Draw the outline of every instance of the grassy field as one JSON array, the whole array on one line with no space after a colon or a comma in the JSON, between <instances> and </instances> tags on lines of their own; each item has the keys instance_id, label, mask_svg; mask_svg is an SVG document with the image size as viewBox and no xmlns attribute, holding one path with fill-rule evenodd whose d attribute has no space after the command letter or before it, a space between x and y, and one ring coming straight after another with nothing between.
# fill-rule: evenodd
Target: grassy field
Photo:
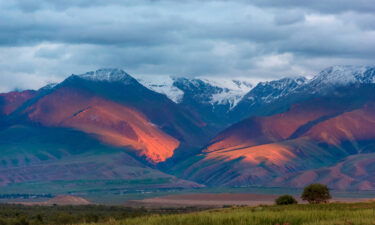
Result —
<instances>
[{"instance_id":1,"label":"grassy field","mask_svg":"<svg viewBox=\"0 0 375 225\"><path fill-rule=\"evenodd\" d=\"M315 205L270 206L246 207L238 207L212 210L200 212L180 214L148 215L116 221L114 220L102 223L91 223L97 225L246 225L335 225L375 225L375 203L354 203L350 204L338 203L331 203L333 204Z\"/></svg>"},{"instance_id":2,"label":"grassy field","mask_svg":"<svg viewBox=\"0 0 375 225\"><path fill-rule=\"evenodd\" d=\"M365 202L361 203L336 203L316 205L310 205L304 204L284 206L231 207L216 209L206 210L196 207L168 208L132 208L120 206L88 205L86 206L33 206L11 205L0 205L0 225L66 225L70 224L83 225L246 225L358 225L375 225L375 202Z\"/></svg>"}]
</instances>

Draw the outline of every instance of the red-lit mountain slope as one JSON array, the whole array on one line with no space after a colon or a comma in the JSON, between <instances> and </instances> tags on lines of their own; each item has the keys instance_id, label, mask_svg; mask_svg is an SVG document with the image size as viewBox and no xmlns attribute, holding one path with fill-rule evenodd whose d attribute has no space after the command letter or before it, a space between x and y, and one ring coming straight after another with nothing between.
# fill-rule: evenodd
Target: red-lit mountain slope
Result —
<instances>
[{"instance_id":1,"label":"red-lit mountain slope","mask_svg":"<svg viewBox=\"0 0 375 225\"><path fill-rule=\"evenodd\" d=\"M114 146L121 146L130 148L136 150L138 155L144 156L152 162L158 162L163 161L172 156L175 149L179 146L180 142L175 138L165 133L150 121L147 117L137 110L100 97L94 96L77 89L63 87L42 98L25 110L29 120L40 123L41 125L51 127L68 127L83 131L90 134L94 134L101 140Z\"/></svg>"},{"instance_id":2,"label":"red-lit mountain slope","mask_svg":"<svg viewBox=\"0 0 375 225\"><path fill-rule=\"evenodd\" d=\"M32 98L36 95L37 91L27 90L25 91L19 91L21 92L16 91L5 93L0 94L0 115L8 115L10 114L28 100Z\"/></svg>"},{"instance_id":3,"label":"red-lit mountain slope","mask_svg":"<svg viewBox=\"0 0 375 225\"><path fill-rule=\"evenodd\" d=\"M176 149L180 147L192 147L201 145L209 136L205 130L204 123L197 118L185 112L169 99L144 87L122 70L105 69L80 75L73 75L49 91L43 96L39 96L33 103L23 107L21 111L13 119L19 121L21 117L25 122L50 127L62 127L73 128L94 135L104 142L113 146L120 146L132 149L135 154L144 158L153 163L161 162L173 156Z\"/></svg>"},{"instance_id":4,"label":"red-lit mountain slope","mask_svg":"<svg viewBox=\"0 0 375 225\"><path fill-rule=\"evenodd\" d=\"M325 97L314 98L294 105L286 112L266 117L252 117L232 126L213 139L208 146L203 149L202 154L189 159L175 167L176 173L185 178L210 185L244 186L251 185L286 186L313 182L318 181L325 182L336 188L342 189L374 187L375 183L364 183L363 177L355 177L346 185L340 187L340 181L345 180L345 173L333 172L334 168L339 167L342 160L353 155L360 157L361 154L375 152L375 114L374 87L355 87L351 89L338 90L335 94ZM317 171L331 171L326 173L327 177L323 178L318 176L309 178L308 173L320 173L314 170L325 167L329 168ZM366 167L362 171L368 171ZM298 177L293 176L298 173Z\"/></svg>"},{"instance_id":5,"label":"red-lit mountain slope","mask_svg":"<svg viewBox=\"0 0 375 225\"><path fill-rule=\"evenodd\" d=\"M93 193L112 190L140 190L160 188L175 188L200 187L195 183L182 180L151 167L122 147L114 147L101 142L93 136L77 130L68 128L19 125L13 125L0 130L0 149L1 153L0 168L0 191L8 193L54 193L89 192Z\"/></svg>"},{"instance_id":6,"label":"red-lit mountain slope","mask_svg":"<svg viewBox=\"0 0 375 225\"><path fill-rule=\"evenodd\" d=\"M276 186L303 187L311 183L324 183L334 189L351 190L375 190L375 165L374 167L375 159L375 153L370 153L368 154L364 153L360 154L351 155L334 165L317 169L288 174L275 179L269 185Z\"/></svg>"},{"instance_id":7,"label":"red-lit mountain slope","mask_svg":"<svg viewBox=\"0 0 375 225\"><path fill-rule=\"evenodd\" d=\"M214 138L204 152L212 152L223 149L229 150L247 147L276 142L284 140L288 138L297 131L297 129L309 122L320 118L335 115L341 111L346 107L331 101L324 99L315 99L314 101L303 103L305 104L296 104L291 107L291 109L286 112L266 117L252 117L234 125L224 131Z\"/></svg>"}]
</instances>

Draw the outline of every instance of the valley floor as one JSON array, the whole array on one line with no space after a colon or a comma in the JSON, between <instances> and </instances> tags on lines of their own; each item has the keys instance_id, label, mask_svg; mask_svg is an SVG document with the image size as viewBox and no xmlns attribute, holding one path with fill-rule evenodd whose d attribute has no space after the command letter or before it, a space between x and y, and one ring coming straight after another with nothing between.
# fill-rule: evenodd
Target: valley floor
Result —
<instances>
[{"instance_id":1,"label":"valley floor","mask_svg":"<svg viewBox=\"0 0 375 225\"><path fill-rule=\"evenodd\" d=\"M170 207L186 207L195 206L208 208L217 207L221 207L227 205L240 205L255 206L261 204L273 204L276 197L285 194L293 195L298 199L303 189L295 188L263 187L241 187L231 188L227 187L209 188L177 189L141 189L137 190L133 189L103 189L91 190L88 192L64 192L60 190L56 192L48 192L45 188L36 193L34 189L27 189L28 186L16 189L10 187L0 188L0 203L47 202L56 196L72 195L84 198L90 202L95 204L106 205L125 205L131 207L150 207L155 208L167 206ZM375 191L347 191L331 190L333 201L348 202L362 202L375 198Z\"/></svg>"},{"instance_id":2,"label":"valley floor","mask_svg":"<svg viewBox=\"0 0 375 225\"><path fill-rule=\"evenodd\" d=\"M211 208L218 208L232 206L250 206L269 205L273 205L276 198L280 195L274 194L244 193L195 193L193 194L181 194L162 196L152 198L148 198L140 200L128 200L125 204L126 206L133 207L159 208L166 207L176 208L181 207L188 207ZM373 201L373 198L363 198L346 196L344 197L340 197L336 195L331 201L332 202L352 203L356 202ZM294 196L299 203L306 204L299 196L300 195L295 194Z\"/></svg>"}]
</instances>

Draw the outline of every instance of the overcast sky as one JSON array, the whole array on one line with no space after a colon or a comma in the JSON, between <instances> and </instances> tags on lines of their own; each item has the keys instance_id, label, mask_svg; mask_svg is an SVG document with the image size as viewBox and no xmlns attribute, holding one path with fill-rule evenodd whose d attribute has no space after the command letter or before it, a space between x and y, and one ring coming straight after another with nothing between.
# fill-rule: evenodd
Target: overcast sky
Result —
<instances>
[{"instance_id":1,"label":"overcast sky","mask_svg":"<svg viewBox=\"0 0 375 225\"><path fill-rule=\"evenodd\" d=\"M37 88L49 82L59 81L73 73L77 74L105 67L116 67L121 68L134 75L228 76L261 79L279 78L283 76L312 75L328 66L348 64L357 65L375 65L375 0L226 0L217 1L179 0L10 0L0 0L0 92L16 89Z\"/></svg>"}]
</instances>

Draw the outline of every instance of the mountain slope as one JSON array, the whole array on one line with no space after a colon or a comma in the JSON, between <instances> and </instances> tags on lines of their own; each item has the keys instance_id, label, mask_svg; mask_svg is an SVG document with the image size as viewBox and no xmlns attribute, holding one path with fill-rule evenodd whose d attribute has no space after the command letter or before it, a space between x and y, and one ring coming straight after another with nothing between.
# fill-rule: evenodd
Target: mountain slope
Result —
<instances>
[{"instance_id":1,"label":"mountain slope","mask_svg":"<svg viewBox=\"0 0 375 225\"><path fill-rule=\"evenodd\" d=\"M238 118L238 121L245 118L249 116L258 115L267 115L284 110L286 105L287 107L289 103L294 103L296 100L288 97L291 95L299 88L308 82L307 78L301 77L296 77L292 78L284 78L277 80L265 82L261 82L256 85L252 90L248 92L230 113L232 117Z\"/></svg>"},{"instance_id":2,"label":"mountain slope","mask_svg":"<svg viewBox=\"0 0 375 225\"><path fill-rule=\"evenodd\" d=\"M0 131L1 140L0 145L1 152L0 171L0 182L1 190L12 193L65 193L69 191L96 191L117 188L135 189L140 188L194 187L198 184L181 180L149 167L127 152L122 148L117 148L101 143L92 136L72 129L61 128L36 127L20 125L14 125Z\"/></svg>"},{"instance_id":3,"label":"mountain slope","mask_svg":"<svg viewBox=\"0 0 375 225\"><path fill-rule=\"evenodd\" d=\"M17 116L13 116L13 120L19 120L23 117L25 122L51 127L69 127L95 135L101 140L114 146L123 146L136 151L138 156L143 156L150 162L157 163L170 158L178 147L197 146L204 142L209 134L205 132L204 124L191 114L185 112L167 98L144 87L123 71L114 69L106 69L79 75L73 75L60 84L56 86L46 94L25 107Z\"/></svg>"},{"instance_id":4,"label":"mountain slope","mask_svg":"<svg viewBox=\"0 0 375 225\"><path fill-rule=\"evenodd\" d=\"M140 82L150 89L165 95L172 100L181 106L187 111L193 114L200 116L204 122L218 132L220 130L231 124L236 119L228 117L229 113L238 103L242 98L254 85L249 81L244 79L211 78L201 77L196 78L174 77L166 77L158 76L156 77L145 77L137 78Z\"/></svg>"},{"instance_id":5,"label":"mountain slope","mask_svg":"<svg viewBox=\"0 0 375 225\"><path fill-rule=\"evenodd\" d=\"M260 83L254 87L245 81L208 79L173 78L156 82L148 80L139 82L130 75L119 69L103 69L79 75L72 75L61 83L43 88L37 91L14 92L0 95L0 185L8 190L35 190L42 185L54 189L92 190L97 187L101 189L183 187L198 187L198 183L214 186L303 186L310 182L324 182L337 189L375 189L375 181L370 177L375 149L375 83L375 67L334 66L326 69L310 80L302 77L288 78Z\"/></svg>"},{"instance_id":6,"label":"mountain slope","mask_svg":"<svg viewBox=\"0 0 375 225\"><path fill-rule=\"evenodd\" d=\"M152 77L144 76L142 77L138 77L138 81L150 89L165 95L176 103L181 103L186 95L194 99L202 104L223 105L228 104L230 108L233 108L238 102L254 85L249 81L244 79L233 79L221 78L201 77L193 78L181 77L159 76Z\"/></svg>"},{"instance_id":7,"label":"mountain slope","mask_svg":"<svg viewBox=\"0 0 375 225\"><path fill-rule=\"evenodd\" d=\"M203 122L197 117L186 112L165 96L147 89L122 70L114 69L103 69L79 75L72 75L61 83L44 87L37 91L15 92L1 95L1 109L4 109L0 129L0 185L2 191L13 193L35 192L62 193L69 191L89 191L125 189L130 190L140 190L152 188L177 188L200 187L197 183L182 180L157 170L154 165L176 155L176 151L189 155L194 153L187 151L204 143L210 135Z\"/></svg>"},{"instance_id":8,"label":"mountain slope","mask_svg":"<svg viewBox=\"0 0 375 225\"><path fill-rule=\"evenodd\" d=\"M375 86L371 84L366 85L355 85L337 89L328 96L323 96L304 101L294 105L285 112L271 116L263 117L252 117L232 126L213 139L208 146L204 148L202 154L189 159L175 167L176 173L180 176L210 185L242 186L251 185L289 186L288 178L282 179L300 171L308 171L333 166L351 155L374 152L375 132L372 128L375 124L375 96L371 93L375 93ZM359 188L362 181L354 178L353 182L342 188ZM339 188L338 184L330 183L333 187ZM297 179L293 179L294 184L299 181Z\"/></svg>"},{"instance_id":9,"label":"mountain slope","mask_svg":"<svg viewBox=\"0 0 375 225\"><path fill-rule=\"evenodd\" d=\"M28 90L24 91L17 91L6 93L0 94L0 115L8 115L15 111L15 110L28 100L36 96L37 92L32 90Z\"/></svg>"},{"instance_id":10,"label":"mountain slope","mask_svg":"<svg viewBox=\"0 0 375 225\"><path fill-rule=\"evenodd\" d=\"M250 116L265 116L280 113L286 110L293 104L309 99L331 94L338 88L353 85L370 84L375 82L375 66L333 66L325 69L309 80L303 77L285 78L267 82L261 82L253 88L250 92L245 95L242 99L230 113L229 117L235 118L244 119Z\"/></svg>"},{"instance_id":11,"label":"mountain slope","mask_svg":"<svg viewBox=\"0 0 375 225\"><path fill-rule=\"evenodd\" d=\"M374 83L375 79L375 67L367 66L333 66L323 70L310 80L304 77L288 77L277 80L262 82L255 85L245 79L240 80L230 79L168 77L145 77L139 78L140 82L152 90L164 94L190 112L201 117L208 125L220 130L225 128L234 123L251 116L264 116L271 115L285 111L291 105L314 97L332 92L336 88L354 84Z\"/></svg>"},{"instance_id":12,"label":"mountain slope","mask_svg":"<svg viewBox=\"0 0 375 225\"><path fill-rule=\"evenodd\" d=\"M163 161L172 156L175 149L179 146L180 142L159 129L154 125L141 113L131 108L107 100L99 97L93 96L80 90L64 87L56 90L51 94L46 96L25 110L29 120L40 123L42 126L66 127L74 128L85 132L97 135L99 139L114 146L119 146L128 147L140 151L139 155L144 156L155 162Z\"/></svg>"},{"instance_id":13,"label":"mountain slope","mask_svg":"<svg viewBox=\"0 0 375 225\"><path fill-rule=\"evenodd\" d=\"M338 163L332 166L319 168L317 169L293 173L278 178L273 181L271 185L277 186L281 185L295 187L303 187L311 183L323 183L327 184L333 189L356 190L375 190L375 181L373 175L375 171L374 165L375 157L375 153L370 153L368 154L362 154L352 155L347 157Z\"/></svg>"},{"instance_id":14,"label":"mountain slope","mask_svg":"<svg viewBox=\"0 0 375 225\"><path fill-rule=\"evenodd\" d=\"M340 112L345 106L338 104L335 100L325 99L324 100L316 99L317 100L312 100L301 105L293 105L287 112L265 117L252 117L242 121L232 126L221 133L213 139L207 148L207 151L212 151L223 148L230 149L253 146L263 144L281 141L287 139L297 131L297 129L311 121L317 120L319 118L332 116Z\"/></svg>"}]
</instances>

